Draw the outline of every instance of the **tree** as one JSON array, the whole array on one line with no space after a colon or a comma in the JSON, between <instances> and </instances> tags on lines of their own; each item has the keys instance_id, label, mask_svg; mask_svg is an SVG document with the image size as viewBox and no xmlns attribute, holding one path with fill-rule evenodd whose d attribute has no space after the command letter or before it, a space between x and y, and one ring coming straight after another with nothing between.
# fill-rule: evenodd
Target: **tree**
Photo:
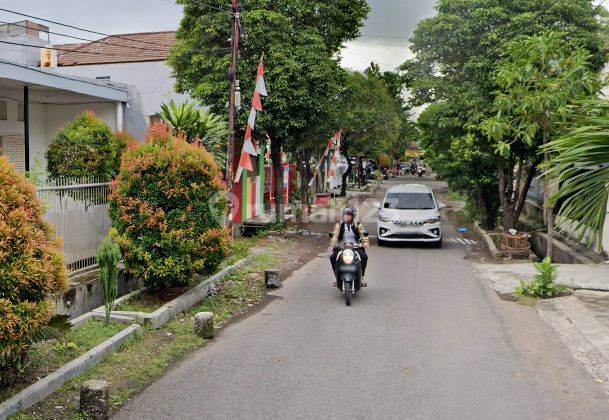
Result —
<instances>
[{"instance_id":1,"label":"tree","mask_svg":"<svg viewBox=\"0 0 609 420\"><path fill-rule=\"evenodd\" d=\"M532 1L528 0L440 0L437 4L438 15L421 21L411 40L415 58L405 63L399 70L411 94L410 104L417 105L442 102L456 119L455 134L447 133L449 139L437 139L438 143L427 156L435 161L434 169L450 181L450 177L468 173L474 177L466 182L478 180L484 185L489 179L495 179L495 189L498 189L498 170L494 145L480 128L480 123L497 114L493 106L497 87L494 77L505 45L515 38L538 34L553 30L563 31L567 41L584 47L591 56L593 70L600 69L604 61L603 42L599 34L603 24L596 19L599 10L587 0ZM481 170L477 173L470 173L467 159L458 159L455 163L448 160L453 158L446 147L454 139L461 139L465 133L471 138L463 147L472 147L471 153L461 147L461 153L478 156ZM484 197L471 194L468 198L474 203L485 202L487 214L491 214L497 205L488 194ZM450 168L450 172L443 173L441 168ZM484 188L478 190L475 194L483 194ZM493 200L500 199L496 193Z\"/></svg>"},{"instance_id":2,"label":"tree","mask_svg":"<svg viewBox=\"0 0 609 420\"><path fill-rule=\"evenodd\" d=\"M563 201L559 209L558 226L564 225L574 229L580 240L585 240L589 246L596 246L599 252L602 251L604 229L606 218L609 195L609 136L609 103L603 100L586 102L579 107L575 107L568 117L568 129L565 134L549 143L546 150L553 157L546 166L548 176L556 178L560 188L554 200Z\"/></svg>"},{"instance_id":3,"label":"tree","mask_svg":"<svg viewBox=\"0 0 609 420\"><path fill-rule=\"evenodd\" d=\"M550 32L546 34L519 39L507 45L505 56L496 75L496 82L500 89L494 103L497 114L481 124L483 130L496 145L498 153L497 159L499 172L499 195L504 217L504 230L513 228L524 205L527 192L541 160L540 146L547 144L557 130L567 107L596 93L599 87L596 75L591 71L588 52L567 41L564 34ZM554 224L553 211L550 201L550 180L546 178L544 199L548 237L547 257L552 258L552 233ZM543 159L547 161L549 157L547 149ZM525 169L527 160L533 163Z\"/></svg>"},{"instance_id":4,"label":"tree","mask_svg":"<svg viewBox=\"0 0 609 420\"><path fill-rule=\"evenodd\" d=\"M312 0L280 0L272 2L261 0L244 0L242 6L241 18L246 35L242 41L239 59L242 98L252 98L256 81L255 72L263 51L266 71L265 76L270 95L264 102L264 112L258 114L256 131L263 140L268 135L272 139L271 152L277 185L277 218L283 217L281 196L282 192L281 149L294 149L290 143L297 141L308 128L322 125L328 118L329 103L336 97L342 72L335 56L345 42L357 36L369 9L365 0L316 1ZM224 12L226 5L224 1L214 0L202 4L199 0L178 0L184 7L184 16L177 34L177 42L168 61L176 76L178 91L186 92L210 106L215 113L225 112L225 105L228 101L229 83L226 76L230 61L227 40L230 36L230 15ZM247 115L241 113L238 134L242 134L246 124Z\"/></svg>"},{"instance_id":5,"label":"tree","mask_svg":"<svg viewBox=\"0 0 609 420\"><path fill-rule=\"evenodd\" d=\"M385 152L390 152L394 144L400 138L402 130L402 111L396 97L392 95L386 85L384 80L372 71L352 72L347 75L346 87L339 97L340 125L343 133L341 144L342 154L346 157L349 164L348 170L343 176L341 196L345 196L347 179L351 172L352 168L349 156L367 156L376 158ZM361 161L359 167L362 168ZM360 177L364 175L360 173Z\"/></svg>"}]
</instances>

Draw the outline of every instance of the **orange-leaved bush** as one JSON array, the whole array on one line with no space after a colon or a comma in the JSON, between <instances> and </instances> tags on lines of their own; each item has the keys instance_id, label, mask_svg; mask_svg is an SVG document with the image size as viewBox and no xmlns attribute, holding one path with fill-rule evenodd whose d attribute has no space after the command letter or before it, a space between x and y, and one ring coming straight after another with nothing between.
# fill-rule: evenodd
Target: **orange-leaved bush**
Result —
<instances>
[{"instance_id":1,"label":"orange-leaved bush","mask_svg":"<svg viewBox=\"0 0 609 420\"><path fill-rule=\"evenodd\" d=\"M25 361L32 338L36 331L47 323L53 314L53 304L46 298L67 288L67 272L61 250L61 242L54 230L44 219L44 204L37 198L34 185L23 175L18 173L13 165L9 163L6 157L0 157L0 383L10 383L16 376Z\"/></svg>"},{"instance_id":2,"label":"orange-leaved bush","mask_svg":"<svg viewBox=\"0 0 609 420\"><path fill-rule=\"evenodd\" d=\"M210 272L216 268L231 249L229 230L223 227L223 217L226 211L225 186L222 175L211 154L201 147L194 145L174 136L168 127L162 124L156 124L151 127L145 144L131 144L123 156L119 175L113 183L110 199L110 213L114 228L113 237L121 248L127 270L136 276L141 277L147 286L155 288L188 284L194 274Z\"/></svg>"}]
</instances>

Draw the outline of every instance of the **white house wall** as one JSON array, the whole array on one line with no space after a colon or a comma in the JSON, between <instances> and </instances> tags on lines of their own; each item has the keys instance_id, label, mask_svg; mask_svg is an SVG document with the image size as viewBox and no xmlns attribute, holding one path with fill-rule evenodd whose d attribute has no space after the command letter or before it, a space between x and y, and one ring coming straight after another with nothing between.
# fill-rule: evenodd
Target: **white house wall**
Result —
<instances>
[{"instance_id":1,"label":"white house wall","mask_svg":"<svg viewBox=\"0 0 609 420\"><path fill-rule=\"evenodd\" d=\"M50 143L55 135L60 129L73 120L81 113L86 110L91 110L113 130L117 130L117 123L116 102L103 102L101 103L71 104L67 105L30 103L30 168L38 170L46 171L46 163L45 154ZM18 107L19 102L8 98L13 98L17 99L21 97L22 91L18 89L2 88L0 94L2 100L7 100L7 121L0 121L0 136L10 136L15 135L24 136L24 123L17 121Z\"/></svg>"},{"instance_id":2,"label":"white house wall","mask_svg":"<svg viewBox=\"0 0 609 420\"><path fill-rule=\"evenodd\" d=\"M141 98L142 110L145 116L149 117L158 113L162 103L171 101L182 102L189 100L189 96L176 93L174 88L175 82L171 75L171 70L165 61L154 61L156 62L126 63L58 67L52 70L64 74L90 78L104 78L109 77L111 81L135 86Z\"/></svg>"}]
</instances>

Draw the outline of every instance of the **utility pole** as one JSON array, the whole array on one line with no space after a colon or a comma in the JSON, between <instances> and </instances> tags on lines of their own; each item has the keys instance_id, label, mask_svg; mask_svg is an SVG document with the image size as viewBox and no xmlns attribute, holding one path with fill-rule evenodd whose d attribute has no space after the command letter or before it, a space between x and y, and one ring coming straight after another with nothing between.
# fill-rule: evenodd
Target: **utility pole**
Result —
<instances>
[{"instance_id":1,"label":"utility pole","mask_svg":"<svg viewBox=\"0 0 609 420\"><path fill-rule=\"evenodd\" d=\"M229 129L229 133L226 170L226 182L229 193L233 191L233 172L235 149L235 133L236 111L236 97L238 64L237 66L240 33L239 22L240 16L238 0L231 0L231 12L232 16L231 23L232 30L231 43L232 56L231 61L231 65L229 73L230 88L229 103L229 115L228 119ZM229 220L229 225L232 225L232 221Z\"/></svg>"}]
</instances>

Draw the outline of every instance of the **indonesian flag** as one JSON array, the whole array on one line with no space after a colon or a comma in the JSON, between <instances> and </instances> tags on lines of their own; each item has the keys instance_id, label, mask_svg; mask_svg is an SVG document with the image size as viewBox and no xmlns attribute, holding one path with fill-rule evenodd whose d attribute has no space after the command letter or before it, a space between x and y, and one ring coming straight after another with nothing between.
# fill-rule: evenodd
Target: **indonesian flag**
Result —
<instances>
[{"instance_id":1,"label":"indonesian flag","mask_svg":"<svg viewBox=\"0 0 609 420\"><path fill-rule=\"evenodd\" d=\"M264 78L264 68L262 58L258 67L256 88L253 96L252 105L248 119L242 152L238 168L235 177L235 181L239 180L244 169L252 172L253 168L250 156L258 156L258 149L253 142L253 134L256 124L257 112L262 112L263 110L261 98L268 96L268 94Z\"/></svg>"}]
</instances>

